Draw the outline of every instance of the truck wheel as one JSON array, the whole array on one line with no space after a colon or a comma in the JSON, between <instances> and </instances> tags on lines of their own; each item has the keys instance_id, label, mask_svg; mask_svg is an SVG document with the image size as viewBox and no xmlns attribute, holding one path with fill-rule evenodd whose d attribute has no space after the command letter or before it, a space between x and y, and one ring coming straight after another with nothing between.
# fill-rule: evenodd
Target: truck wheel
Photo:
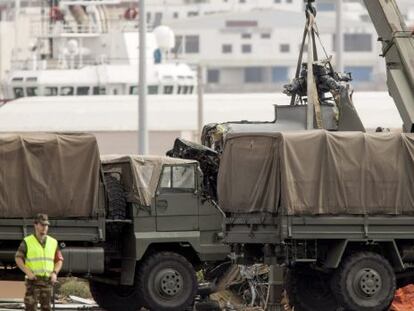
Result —
<instances>
[{"instance_id":1,"label":"truck wheel","mask_svg":"<svg viewBox=\"0 0 414 311\"><path fill-rule=\"evenodd\" d=\"M315 270L308 267L296 267L289 270L286 279L286 289L290 304L293 306L295 311L333 311L338 310L339 306L332 292L330 285L330 275Z\"/></svg>"},{"instance_id":2,"label":"truck wheel","mask_svg":"<svg viewBox=\"0 0 414 311\"><path fill-rule=\"evenodd\" d=\"M113 176L109 175L105 175L104 179L106 186L108 199L107 218L112 219L122 220L126 218L126 210L127 204L125 196L125 192L122 185L118 179Z\"/></svg>"},{"instance_id":3,"label":"truck wheel","mask_svg":"<svg viewBox=\"0 0 414 311\"><path fill-rule=\"evenodd\" d=\"M139 296L135 287L111 285L91 280L90 279L89 283L92 296L98 305L107 311L136 311L142 308L142 304L139 298Z\"/></svg>"},{"instance_id":4,"label":"truck wheel","mask_svg":"<svg viewBox=\"0 0 414 311\"><path fill-rule=\"evenodd\" d=\"M370 252L361 252L350 256L344 260L339 269L337 270L332 284L335 295L342 306L351 311L379 311L388 309L393 300L396 288L396 279L395 274L391 265L385 258L378 254Z\"/></svg>"},{"instance_id":5,"label":"truck wheel","mask_svg":"<svg viewBox=\"0 0 414 311\"><path fill-rule=\"evenodd\" d=\"M154 254L149 257L139 266L137 276L137 287L145 305L143 306L155 311L181 311L192 305L197 289L197 282L195 272L193 266L188 262L186 258L178 254L171 252L163 252Z\"/></svg>"}]
</instances>

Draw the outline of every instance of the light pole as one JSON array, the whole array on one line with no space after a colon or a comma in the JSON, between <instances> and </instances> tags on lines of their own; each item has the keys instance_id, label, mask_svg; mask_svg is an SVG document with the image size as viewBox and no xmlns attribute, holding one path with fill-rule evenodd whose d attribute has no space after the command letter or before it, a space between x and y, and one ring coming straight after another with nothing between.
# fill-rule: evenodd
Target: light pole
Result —
<instances>
[{"instance_id":1,"label":"light pole","mask_svg":"<svg viewBox=\"0 0 414 311\"><path fill-rule=\"evenodd\" d=\"M14 14L15 12L14 21L14 40L14 55L15 59L18 59L17 54L18 56L18 44L19 26L19 22L20 10L21 6L20 4L20 0L15 0L15 7Z\"/></svg>"},{"instance_id":2,"label":"light pole","mask_svg":"<svg viewBox=\"0 0 414 311\"><path fill-rule=\"evenodd\" d=\"M139 3L139 90L138 113L138 153L144 155L148 153L148 139L147 116L147 92L146 69L146 21L145 0L140 0Z\"/></svg>"},{"instance_id":3,"label":"light pole","mask_svg":"<svg viewBox=\"0 0 414 311\"><path fill-rule=\"evenodd\" d=\"M200 63L197 67L197 93L198 111L197 115L198 139L201 143L201 138L204 120L204 91L203 72L203 68L201 64Z\"/></svg>"},{"instance_id":4,"label":"light pole","mask_svg":"<svg viewBox=\"0 0 414 311\"><path fill-rule=\"evenodd\" d=\"M339 73L344 71L344 62L343 55L344 45L343 12L342 13L343 7L343 0L337 0L336 3L336 69Z\"/></svg>"}]
</instances>

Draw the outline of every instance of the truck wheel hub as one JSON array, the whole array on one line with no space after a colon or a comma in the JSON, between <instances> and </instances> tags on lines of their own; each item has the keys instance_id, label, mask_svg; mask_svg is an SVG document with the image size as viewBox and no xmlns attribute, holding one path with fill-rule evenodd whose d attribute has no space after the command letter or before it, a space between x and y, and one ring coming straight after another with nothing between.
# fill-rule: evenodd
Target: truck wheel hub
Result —
<instances>
[{"instance_id":1,"label":"truck wheel hub","mask_svg":"<svg viewBox=\"0 0 414 311\"><path fill-rule=\"evenodd\" d=\"M164 269L157 274L156 281L159 286L158 286L161 294L166 296L170 296L171 297L176 295L180 292L182 291L183 285L183 279L180 273L177 271L173 269Z\"/></svg>"},{"instance_id":2,"label":"truck wheel hub","mask_svg":"<svg viewBox=\"0 0 414 311\"><path fill-rule=\"evenodd\" d=\"M382 285L382 281L381 277L378 272L372 269L363 269L365 270L361 270L358 274L359 278L359 288L362 292L364 294L368 296L372 296L376 294L381 289Z\"/></svg>"}]
</instances>

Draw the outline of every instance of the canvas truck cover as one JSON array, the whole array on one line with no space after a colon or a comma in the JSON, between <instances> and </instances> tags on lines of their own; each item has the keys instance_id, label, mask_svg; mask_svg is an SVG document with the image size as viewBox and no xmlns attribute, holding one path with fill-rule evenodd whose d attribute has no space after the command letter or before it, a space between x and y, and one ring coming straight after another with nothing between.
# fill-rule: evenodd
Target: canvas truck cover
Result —
<instances>
[{"instance_id":1,"label":"canvas truck cover","mask_svg":"<svg viewBox=\"0 0 414 311\"><path fill-rule=\"evenodd\" d=\"M0 218L32 218L38 213L46 213L53 218L80 217L91 217L97 209L98 201L98 192L100 173L100 162L97 142L93 136L85 134L26 134L22 135L10 134L0 134Z\"/></svg>"},{"instance_id":2,"label":"canvas truck cover","mask_svg":"<svg viewBox=\"0 0 414 311\"><path fill-rule=\"evenodd\" d=\"M133 178L133 185L131 193L129 195L133 201L138 202L144 206L150 206L152 200L155 196L161 174L164 165L194 164L198 161L190 160L186 160L163 156L151 156L129 155L106 155L101 157L102 162L104 166L116 166L123 163L127 164Z\"/></svg>"},{"instance_id":3,"label":"canvas truck cover","mask_svg":"<svg viewBox=\"0 0 414 311\"><path fill-rule=\"evenodd\" d=\"M319 130L281 133L255 134L239 134L229 135L221 160L218 183L219 204L228 213L249 213L262 212L275 214L280 212L289 215L318 215L322 214L335 215L387 215L414 214L414 135L410 134L389 133L331 132Z\"/></svg>"}]
</instances>

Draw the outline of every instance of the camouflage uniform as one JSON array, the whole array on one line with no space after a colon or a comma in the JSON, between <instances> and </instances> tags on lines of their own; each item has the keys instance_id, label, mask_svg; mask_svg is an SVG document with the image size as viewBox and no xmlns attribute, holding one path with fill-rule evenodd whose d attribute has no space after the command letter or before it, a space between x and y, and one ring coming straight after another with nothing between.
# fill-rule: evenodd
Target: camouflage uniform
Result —
<instances>
[{"instance_id":1,"label":"camouflage uniform","mask_svg":"<svg viewBox=\"0 0 414 311\"><path fill-rule=\"evenodd\" d=\"M39 302L42 311L51 311L51 307L52 293L53 287L50 276L43 276L37 275L35 280L30 280L26 278L25 284L26 286L26 292L24 300L25 308L26 311L37 311L37 306ZM29 236L24 239L21 243L17 251L15 256L16 258L21 257L25 262L28 252L28 246L25 240L33 236ZM63 261L63 257L60 248L57 246L56 248L54 262ZM47 215L43 214L39 214L37 218L39 222L45 222L48 226L49 224ZM58 242L50 237L46 236L46 238L41 241L39 239L38 241L43 248L47 248L47 242L49 238L53 239L56 244Z\"/></svg>"},{"instance_id":2,"label":"camouflage uniform","mask_svg":"<svg viewBox=\"0 0 414 311\"><path fill-rule=\"evenodd\" d=\"M24 300L25 306L25 311L37 311L37 305L39 302L41 311L51 311L52 289L52 285L49 278L39 278L38 276L37 280L32 280L26 279L25 286L26 284L26 292Z\"/></svg>"},{"instance_id":3,"label":"camouflage uniform","mask_svg":"<svg viewBox=\"0 0 414 311\"><path fill-rule=\"evenodd\" d=\"M25 299L24 297L25 309L27 311L37 311L37 304L40 303L41 311L51 311L52 289L52 285L49 278L37 277L37 280L30 280L26 278L25 282L26 290ZM25 242L26 241L22 241L16 253L15 257L20 257L24 259L27 252L27 246ZM60 249L58 249L59 254L58 254L61 259L64 259L61 256ZM43 245L45 244L45 240L40 243Z\"/></svg>"}]
</instances>

